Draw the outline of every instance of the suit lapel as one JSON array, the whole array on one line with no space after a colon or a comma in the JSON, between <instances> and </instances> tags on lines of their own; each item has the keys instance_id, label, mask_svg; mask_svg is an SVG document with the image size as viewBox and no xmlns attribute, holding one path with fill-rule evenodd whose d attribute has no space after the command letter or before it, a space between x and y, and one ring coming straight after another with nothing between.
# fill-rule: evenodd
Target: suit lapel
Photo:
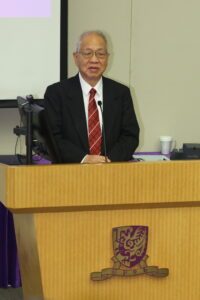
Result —
<instances>
[{"instance_id":1,"label":"suit lapel","mask_svg":"<svg viewBox=\"0 0 200 300\"><path fill-rule=\"evenodd\" d=\"M114 114L116 102L116 97L112 88L109 84L106 78L103 77L103 109L104 125L106 133L106 138L110 138L109 137L112 133L113 123L115 119L115 115Z\"/></svg>"},{"instance_id":2,"label":"suit lapel","mask_svg":"<svg viewBox=\"0 0 200 300\"><path fill-rule=\"evenodd\" d=\"M71 86L71 88L68 92L68 95L70 99L69 106L69 110L74 121L74 125L85 148L85 149L89 149L88 138L87 127L86 120L84 104L82 91L78 75L74 77L74 80Z\"/></svg>"}]
</instances>

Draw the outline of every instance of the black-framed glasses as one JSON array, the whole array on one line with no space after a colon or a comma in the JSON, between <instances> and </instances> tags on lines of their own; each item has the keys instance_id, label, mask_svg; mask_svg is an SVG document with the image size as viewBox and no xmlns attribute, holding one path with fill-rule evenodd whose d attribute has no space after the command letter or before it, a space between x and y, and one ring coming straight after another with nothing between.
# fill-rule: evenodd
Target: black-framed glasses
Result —
<instances>
[{"instance_id":1,"label":"black-framed glasses","mask_svg":"<svg viewBox=\"0 0 200 300\"><path fill-rule=\"evenodd\" d=\"M88 59L91 58L95 55L98 59L105 59L108 55L107 51L103 50L95 50L97 51L89 50L82 50L77 53L80 53L84 58Z\"/></svg>"}]
</instances>

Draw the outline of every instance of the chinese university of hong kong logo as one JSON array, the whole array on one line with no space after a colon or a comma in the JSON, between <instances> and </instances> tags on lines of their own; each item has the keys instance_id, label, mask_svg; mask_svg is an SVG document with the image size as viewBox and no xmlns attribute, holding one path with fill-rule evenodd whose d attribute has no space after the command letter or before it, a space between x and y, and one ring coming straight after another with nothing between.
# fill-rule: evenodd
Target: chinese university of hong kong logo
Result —
<instances>
[{"instance_id":1,"label":"chinese university of hong kong logo","mask_svg":"<svg viewBox=\"0 0 200 300\"><path fill-rule=\"evenodd\" d=\"M156 266L148 266L146 261L147 261L148 256L146 255L148 238L148 226L124 226L120 227L113 228L112 233L113 244L114 256L112 259L114 263L112 268L108 268L104 269L100 272L91 272L91 279L94 281L99 281L103 280L108 279L114 276L127 276L127 277L145 274L150 276L159 277L164 277L168 276L169 272L168 268L160 268ZM134 269L135 265L138 265L138 267Z\"/></svg>"}]
</instances>

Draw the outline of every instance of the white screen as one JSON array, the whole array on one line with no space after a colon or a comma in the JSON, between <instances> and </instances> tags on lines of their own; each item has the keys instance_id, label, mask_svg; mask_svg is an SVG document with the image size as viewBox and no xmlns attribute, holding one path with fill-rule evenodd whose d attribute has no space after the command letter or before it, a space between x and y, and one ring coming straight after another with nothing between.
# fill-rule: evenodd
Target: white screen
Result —
<instances>
[{"instance_id":1,"label":"white screen","mask_svg":"<svg viewBox=\"0 0 200 300\"><path fill-rule=\"evenodd\" d=\"M31 94L36 98L43 98L46 86L59 80L60 72L60 0L0 0L0 88L0 99L16 99L17 96L24 96Z\"/></svg>"}]
</instances>

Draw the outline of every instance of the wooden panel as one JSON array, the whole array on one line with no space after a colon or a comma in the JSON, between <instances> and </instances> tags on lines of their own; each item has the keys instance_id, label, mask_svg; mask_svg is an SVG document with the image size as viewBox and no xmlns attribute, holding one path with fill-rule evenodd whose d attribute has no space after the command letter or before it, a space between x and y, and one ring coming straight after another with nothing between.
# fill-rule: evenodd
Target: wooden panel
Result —
<instances>
[{"instance_id":1,"label":"wooden panel","mask_svg":"<svg viewBox=\"0 0 200 300\"><path fill-rule=\"evenodd\" d=\"M200 300L200 270L198 266L200 259L200 208L165 208L161 209L151 209L81 212L36 214L35 218L44 293L46 299L73 300L125 300L137 298L143 300L149 299L178 300ZM144 275L136 277L124 278L116 277L100 282L91 282L89 273L113 266L111 259L113 255L112 244L112 228L125 225L149 225L149 239L147 252L149 256L148 265L155 265L161 268L166 267L170 269L169 277L163 278L154 278Z\"/></svg>"},{"instance_id":2,"label":"wooden panel","mask_svg":"<svg viewBox=\"0 0 200 300\"><path fill-rule=\"evenodd\" d=\"M200 202L200 161L178 161L170 162L128 163L119 163L92 165L65 165L10 167L7 170L7 206L12 210L22 208L56 208L66 209L92 206L121 205L126 205L133 204L146 206L150 204L158 205L158 203L174 205L175 204L191 203L193 206L195 202Z\"/></svg>"},{"instance_id":3,"label":"wooden panel","mask_svg":"<svg viewBox=\"0 0 200 300\"><path fill-rule=\"evenodd\" d=\"M20 266L20 270L22 277L23 293L25 300L30 298L28 297L33 297L38 299L43 300L43 293L40 267L38 249L38 244L39 240L37 240L37 236L35 232L34 217L32 214L15 214L14 217L15 228L16 236Z\"/></svg>"},{"instance_id":4,"label":"wooden panel","mask_svg":"<svg viewBox=\"0 0 200 300\"><path fill-rule=\"evenodd\" d=\"M26 296L35 296L34 291L30 289L28 275L41 273L41 279L38 285L43 284L38 294L43 293L45 299L58 300L126 300L134 298L156 300L160 299L167 300L198 300L200 296L200 271L197 264L200 259L200 161L154 162L150 163L117 163L98 165L67 165L7 167L5 176L6 180L6 204L16 215L24 212L28 219L24 224L24 217L17 217L19 233L17 236L18 248L25 248L25 253L20 251L20 260L23 264L25 257L29 262L22 270L23 289ZM124 278L115 277L101 282L93 282L90 278L90 273L100 271L104 268L112 268L112 227L142 225L149 226L149 239L147 252L149 256L148 265L155 265L161 268L169 268L169 277L163 278L155 278L144 275L136 277ZM40 266L33 271L31 252L32 246L36 244L37 240L34 255L39 258ZM20 240L22 236L27 242L23 247ZM31 243L25 237L30 230ZM34 219L29 220L29 212L34 214Z\"/></svg>"}]
</instances>

